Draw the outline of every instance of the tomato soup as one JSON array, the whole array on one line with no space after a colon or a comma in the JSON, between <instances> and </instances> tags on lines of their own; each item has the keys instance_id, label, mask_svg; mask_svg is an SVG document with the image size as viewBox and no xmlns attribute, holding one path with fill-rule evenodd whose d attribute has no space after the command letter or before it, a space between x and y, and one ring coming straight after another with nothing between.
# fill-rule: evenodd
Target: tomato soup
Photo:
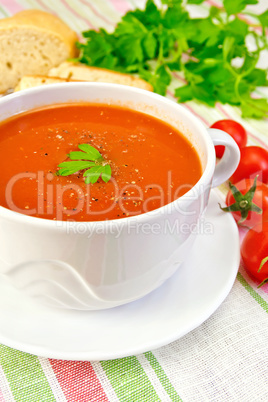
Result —
<instances>
[{"instance_id":1,"label":"tomato soup","mask_svg":"<svg viewBox=\"0 0 268 402\"><path fill-rule=\"evenodd\" d=\"M32 216L54 220L95 221L117 219L144 213L153 210L173 201L189 190L201 177L201 163L194 147L183 135L171 126L154 117L122 107L98 104L75 103L50 106L17 115L0 124L0 205L15 211ZM111 167L112 171L112 178L106 184L100 177L96 183L85 184L84 171L79 171L68 176L60 176L56 174L59 164L68 160L68 154L73 151L79 151L78 145L87 143L96 148Z\"/></svg>"}]
</instances>

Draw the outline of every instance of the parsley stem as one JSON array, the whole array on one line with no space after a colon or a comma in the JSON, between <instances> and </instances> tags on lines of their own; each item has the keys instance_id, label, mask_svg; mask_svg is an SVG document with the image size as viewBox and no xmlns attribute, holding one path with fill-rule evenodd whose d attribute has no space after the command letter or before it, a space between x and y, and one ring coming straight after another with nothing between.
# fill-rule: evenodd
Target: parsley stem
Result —
<instances>
[{"instance_id":1,"label":"parsley stem","mask_svg":"<svg viewBox=\"0 0 268 402\"><path fill-rule=\"evenodd\" d=\"M240 100L241 104L246 103L244 99L242 98L240 94L239 87L242 77L242 75L237 75L234 87L235 91L235 93L238 99Z\"/></svg>"},{"instance_id":2,"label":"parsley stem","mask_svg":"<svg viewBox=\"0 0 268 402\"><path fill-rule=\"evenodd\" d=\"M258 15L253 13L249 11L243 11L242 15L243 13L243 15L247 15L256 19L259 20L259 16Z\"/></svg>"},{"instance_id":3,"label":"parsley stem","mask_svg":"<svg viewBox=\"0 0 268 402\"><path fill-rule=\"evenodd\" d=\"M146 35L148 33L148 31L144 24L135 17L133 16L132 15L133 21L134 19L137 24L142 30Z\"/></svg>"},{"instance_id":4,"label":"parsley stem","mask_svg":"<svg viewBox=\"0 0 268 402\"><path fill-rule=\"evenodd\" d=\"M158 68L162 65L163 61L163 42L161 39L159 42L159 50L156 66L156 72Z\"/></svg>"}]
</instances>

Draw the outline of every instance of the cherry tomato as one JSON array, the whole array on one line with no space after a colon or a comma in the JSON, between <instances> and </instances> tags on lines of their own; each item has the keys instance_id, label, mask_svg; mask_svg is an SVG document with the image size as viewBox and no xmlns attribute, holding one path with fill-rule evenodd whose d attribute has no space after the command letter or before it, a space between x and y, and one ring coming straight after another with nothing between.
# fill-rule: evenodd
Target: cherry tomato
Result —
<instances>
[{"instance_id":1,"label":"cherry tomato","mask_svg":"<svg viewBox=\"0 0 268 402\"><path fill-rule=\"evenodd\" d=\"M264 263L260 270L259 269L261 264L264 259L268 256L268 222L263 222L265 223L257 225L248 231L243 240L241 247L241 252L242 260L244 264L246 270L255 278L261 282L265 281L268 277L268 260Z\"/></svg>"},{"instance_id":2,"label":"cherry tomato","mask_svg":"<svg viewBox=\"0 0 268 402\"><path fill-rule=\"evenodd\" d=\"M224 119L225 120L220 120L214 123L210 128L214 128L222 130L232 136L232 137L236 142L240 149L246 146L247 142L247 134L245 130L242 125L235 121L234 120ZM225 148L226 147L218 145L220 146L215 146L216 155L219 159L220 158L222 157L225 149Z\"/></svg>"},{"instance_id":3,"label":"cherry tomato","mask_svg":"<svg viewBox=\"0 0 268 402\"><path fill-rule=\"evenodd\" d=\"M231 183L236 183L243 179L255 177L258 174L258 180L263 182L267 184L268 182L268 152L266 149L256 146L249 146L241 149L241 158L238 166L236 170L230 179Z\"/></svg>"},{"instance_id":4,"label":"cherry tomato","mask_svg":"<svg viewBox=\"0 0 268 402\"><path fill-rule=\"evenodd\" d=\"M245 179L235 184L236 189L246 197L241 198L239 193L238 197L233 195L232 191L230 189L226 198L226 205L229 207L235 204L236 205L240 206L240 210L235 210L229 209L233 216L237 223L242 220L244 216L246 218L240 223L246 226L252 227L261 222L268 221L268 186L261 182L256 181L256 189L254 193L253 199L251 199L251 195L249 191L254 184L254 179ZM262 213L256 213L257 208L255 206L259 207L262 211ZM237 203L235 198L238 199ZM248 197L246 194L248 193Z\"/></svg>"}]
</instances>

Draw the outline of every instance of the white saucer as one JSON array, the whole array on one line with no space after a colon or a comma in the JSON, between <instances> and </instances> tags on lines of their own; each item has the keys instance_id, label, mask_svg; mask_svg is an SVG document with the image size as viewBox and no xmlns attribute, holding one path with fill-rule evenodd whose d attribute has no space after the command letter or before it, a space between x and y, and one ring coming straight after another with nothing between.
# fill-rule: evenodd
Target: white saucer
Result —
<instances>
[{"instance_id":1,"label":"white saucer","mask_svg":"<svg viewBox=\"0 0 268 402\"><path fill-rule=\"evenodd\" d=\"M93 312L89 311L53 310L47 307L33 303L5 282L0 281L0 343L28 353L51 358L70 360L100 360L111 359L133 355L161 347L181 337L201 324L218 308L230 291L236 277L240 258L238 229L231 215L221 211L217 203L222 201L213 189L204 221L200 228L200 232L213 230L213 234L202 233L198 235L191 255L174 276L158 289L142 299L117 308Z\"/></svg>"}]
</instances>

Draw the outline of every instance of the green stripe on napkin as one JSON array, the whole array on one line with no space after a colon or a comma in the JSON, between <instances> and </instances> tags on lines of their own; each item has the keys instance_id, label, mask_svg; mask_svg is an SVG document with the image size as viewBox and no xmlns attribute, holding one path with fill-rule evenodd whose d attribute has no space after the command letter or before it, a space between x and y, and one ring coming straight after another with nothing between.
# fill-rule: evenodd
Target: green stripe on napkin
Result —
<instances>
[{"instance_id":1,"label":"green stripe on napkin","mask_svg":"<svg viewBox=\"0 0 268 402\"><path fill-rule=\"evenodd\" d=\"M45 376L37 357L32 355L15 350L3 345L0 345L0 362L16 402L35 402L39 401L46 402L57 402L50 388L50 386Z\"/></svg>"},{"instance_id":2,"label":"green stripe on napkin","mask_svg":"<svg viewBox=\"0 0 268 402\"><path fill-rule=\"evenodd\" d=\"M258 303L268 314L268 303L252 288L247 282L240 272L238 272L237 277L238 280L250 294Z\"/></svg>"},{"instance_id":3,"label":"green stripe on napkin","mask_svg":"<svg viewBox=\"0 0 268 402\"><path fill-rule=\"evenodd\" d=\"M8 14L2 6L0 4L0 12L3 16L3 18L6 17L10 16Z\"/></svg>"},{"instance_id":4,"label":"green stripe on napkin","mask_svg":"<svg viewBox=\"0 0 268 402\"><path fill-rule=\"evenodd\" d=\"M182 402L182 400L179 396L170 382L168 378L163 369L155 357L152 352L147 352L144 354L151 366L155 372L160 382L172 401L177 402Z\"/></svg>"},{"instance_id":5,"label":"green stripe on napkin","mask_svg":"<svg viewBox=\"0 0 268 402\"><path fill-rule=\"evenodd\" d=\"M102 361L101 364L110 382L120 401L127 402L161 402L161 400L157 394L141 365L136 357L134 356L120 359L107 361Z\"/></svg>"}]
</instances>

